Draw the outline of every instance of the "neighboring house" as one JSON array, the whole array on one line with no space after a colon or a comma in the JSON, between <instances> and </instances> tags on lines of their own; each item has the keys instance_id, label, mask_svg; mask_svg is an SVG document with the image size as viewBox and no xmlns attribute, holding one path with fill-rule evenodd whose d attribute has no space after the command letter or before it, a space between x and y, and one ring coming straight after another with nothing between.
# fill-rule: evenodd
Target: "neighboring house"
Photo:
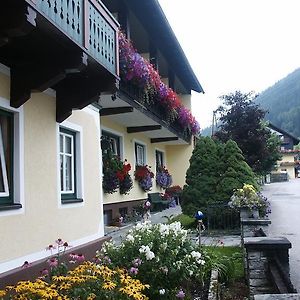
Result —
<instances>
[{"instance_id":1,"label":"neighboring house","mask_svg":"<svg viewBox=\"0 0 300 300\"><path fill-rule=\"evenodd\" d=\"M287 132L279 128L271 123L267 126L275 133L279 136L281 143L280 148L280 152L282 156L281 160L277 162L276 170L272 172L271 177L273 181L277 181L285 178L285 175L287 175L287 179L292 179L298 177L299 169L300 171L299 165L299 161L298 157L300 150L294 150L294 146L296 146L300 141L299 139L293 136Z\"/></svg>"},{"instance_id":2,"label":"neighboring house","mask_svg":"<svg viewBox=\"0 0 300 300\"><path fill-rule=\"evenodd\" d=\"M100 241L104 235L101 178L100 119L98 105L90 105L98 100L101 93L114 93L119 76L118 69L118 24L102 3L98 0L67 1L45 0L11 0L1 3L0 20L0 169L0 285L5 283L5 272L17 268L18 271L25 261L32 262L51 254L45 250L47 245L54 244L57 238L62 238L81 252Z\"/></svg>"},{"instance_id":3,"label":"neighboring house","mask_svg":"<svg viewBox=\"0 0 300 300\"><path fill-rule=\"evenodd\" d=\"M130 214L133 208L140 205L141 201L147 199L148 193L142 190L134 178L134 173L136 166L145 165L151 166L151 170L154 174L153 185L150 193L157 192L163 193L165 191L155 183L155 177L158 166L166 166L173 179L173 185L184 186L186 173L193 148L192 131L177 122L169 122L168 112L155 97L149 101L145 100L145 91L133 80L128 79L122 74L124 61L124 57L120 57L121 63L120 67L121 79L118 91L114 95L101 96L101 119L102 139L110 142L109 149L122 159L126 159L132 168L130 172L133 179L133 189L126 195L121 195L118 190L114 194L104 193L104 223L109 224L120 215ZM187 108L191 110L191 91L203 92L202 88L192 69L165 16L157 0L139 1L141 0L116 1L104 0L105 4L117 19L123 32L123 38L119 41L121 52L127 52L121 47L128 47L128 41L126 37L131 40L134 48L158 71L163 82L179 95L181 103ZM140 63L140 58L133 57L137 60L136 64Z\"/></svg>"}]
</instances>

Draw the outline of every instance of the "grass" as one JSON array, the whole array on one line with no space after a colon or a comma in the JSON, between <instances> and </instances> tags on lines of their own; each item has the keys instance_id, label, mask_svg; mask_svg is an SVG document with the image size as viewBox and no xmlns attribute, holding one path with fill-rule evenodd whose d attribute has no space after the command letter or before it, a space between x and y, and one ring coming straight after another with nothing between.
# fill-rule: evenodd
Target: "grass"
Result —
<instances>
[{"instance_id":1,"label":"grass","mask_svg":"<svg viewBox=\"0 0 300 300\"><path fill-rule=\"evenodd\" d=\"M174 217L171 217L168 221L168 223L172 223L178 221L180 222L183 228L187 229L191 229L196 228L197 224L195 218L193 218L187 215L183 214L180 214Z\"/></svg>"}]
</instances>

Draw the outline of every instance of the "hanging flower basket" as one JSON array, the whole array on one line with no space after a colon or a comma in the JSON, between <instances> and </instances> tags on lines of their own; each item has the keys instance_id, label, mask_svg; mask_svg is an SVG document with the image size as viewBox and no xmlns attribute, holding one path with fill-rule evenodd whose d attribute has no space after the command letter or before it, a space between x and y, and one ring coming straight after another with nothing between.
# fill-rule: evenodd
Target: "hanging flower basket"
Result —
<instances>
[{"instance_id":1,"label":"hanging flower basket","mask_svg":"<svg viewBox=\"0 0 300 300\"><path fill-rule=\"evenodd\" d=\"M156 178L156 182L161 188L166 189L171 186L172 182L172 177L168 171L165 167L159 166L158 168L157 166Z\"/></svg>"},{"instance_id":2,"label":"hanging flower basket","mask_svg":"<svg viewBox=\"0 0 300 300\"><path fill-rule=\"evenodd\" d=\"M121 161L119 157L113 154L108 151L103 157L103 189L104 193L112 194L116 192L119 187L120 194L128 194L130 190L131 190L133 186L133 182L129 172L131 169L131 165L126 161L128 160Z\"/></svg>"},{"instance_id":3,"label":"hanging flower basket","mask_svg":"<svg viewBox=\"0 0 300 300\"><path fill-rule=\"evenodd\" d=\"M152 167L145 165L147 166L137 166L134 174L135 178L138 182L140 187L146 192L150 190L151 190L153 184L152 181L153 177L154 179L154 175L153 172L149 169Z\"/></svg>"}]
</instances>

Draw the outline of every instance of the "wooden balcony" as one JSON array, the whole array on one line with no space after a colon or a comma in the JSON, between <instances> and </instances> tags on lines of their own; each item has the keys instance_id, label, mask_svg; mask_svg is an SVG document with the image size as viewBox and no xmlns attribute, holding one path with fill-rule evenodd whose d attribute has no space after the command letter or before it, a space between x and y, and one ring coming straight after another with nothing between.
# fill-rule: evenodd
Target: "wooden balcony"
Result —
<instances>
[{"instance_id":1,"label":"wooden balcony","mask_svg":"<svg viewBox=\"0 0 300 300\"><path fill-rule=\"evenodd\" d=\"M131 84L127 82L121 80L119 85L119 89L117 93L120 98L136 109L142 112L149 117L162 126L166 128L171 132L181 139L190 144L192 135L191 132L181 126L177 121L173 122L170 119L168 112L160 106L154 103L158 102L152 99L145 100L145 95L142 90Z\"/></svg>"},{"instance_id":2,"label":"wooden balcony","mask_svg":"<svg viewBox=\"0 0 300 300\"><path fill-rule=\"evenodd\" d=\"M72 109L80 109L98 99L101 92L115 92L119 73L118 24L100 0L9 0L1 4L0 13L0 62L11 68L11 105L18 108L29 99L31 92L42 91L50 87L56 89L57 99L57 121L61 122L71 114Z\"/></svg>"}]
</instances>

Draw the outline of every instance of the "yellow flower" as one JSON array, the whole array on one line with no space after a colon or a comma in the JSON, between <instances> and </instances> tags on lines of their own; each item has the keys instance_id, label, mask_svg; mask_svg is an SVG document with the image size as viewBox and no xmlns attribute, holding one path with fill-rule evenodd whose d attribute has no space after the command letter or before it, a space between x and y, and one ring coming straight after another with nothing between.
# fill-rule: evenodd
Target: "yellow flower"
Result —
<instances>
[{"instance_id":1,"label":"yellow flower","mask_svg":"<svg viewBox=\"0 0 300 300\"><path fill-rule=\"evenodd\" d=\"M106 289L111 290L115 288L116 286L116 284L114 282L110 281L106 281L105 283L104 281L103 288Z\"/></svg>"},{"instance_id":2,"label":"yellow flower","mask_svg":"<svg viewBox=\"0 0 300 300\"><path fill-rule=\"evenodd\" d=\"M4 297L6 295L6 291L2 290L0 290L0 297Z\"/></svg>"},{"instance_id":3,"label":"yellow flower","mask_svg":"<svg viewBox=\"0 0 300 300\"><path fill-rule=\"evenodd\" d=\"M87 300L92 300L96 298L97 296L93 293L89 294L89 296L87 298Z\"/></svg>"}]
</instances>

